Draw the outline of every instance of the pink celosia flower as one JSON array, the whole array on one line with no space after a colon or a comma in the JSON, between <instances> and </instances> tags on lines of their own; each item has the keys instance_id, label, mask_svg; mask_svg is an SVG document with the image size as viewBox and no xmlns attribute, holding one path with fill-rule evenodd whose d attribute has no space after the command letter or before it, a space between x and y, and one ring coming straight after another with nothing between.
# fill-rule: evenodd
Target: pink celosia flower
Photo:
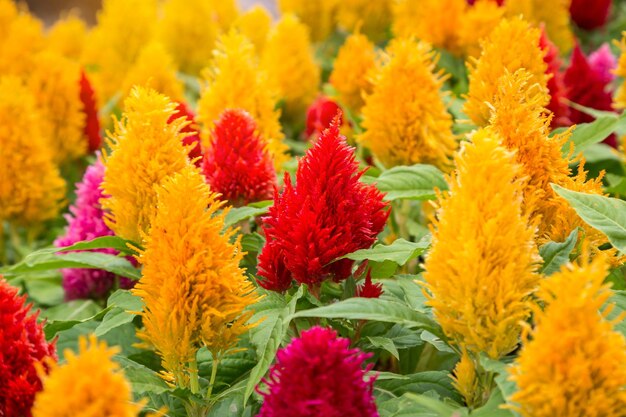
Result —
<instances>
[{"instance_id":1,"label":"pink celosia flower","mask_svg":"<svg viewBox=\"0 0 626 417\"><path fill-rule=\"evenodd\" d=\"M379 298L383 294L382 283L378 283L374 284L371 278L371 269L367 273L364 283L357 286L356 291L356 296L364 298Z\"/></svg>"},{"instance_id":2,"label":"pink celosia flower","mask_svg":"<svg viewBox=\"0 0 626 417\"><path fill-rule=\"evenodd\" d=\"M599 28L605 25L610 15L612 0L572 0L570 4L570 12L572 20L576 23L576 25L584 29L590 30Z\"/></svg>"},{"instance_id":3,"label":"pink celosia flower","mask_svg":"<svg viewBox=\"0 0 626 417\"><path fill-rule=\"evenodd\" d=\"M98 155L96 162L87 168L81 182L76 184L76 200L74 205L70 207L70 214L65 216L68 223L65 235L55 240L55 246L60 247L68 246L81 241L92 240L98 237L114 235L105 223L103 212L100 202L103 194L100 187L104 174L104 167ZM66 300L86 298L102 299L107 296L114 285L116 276L106 271L94 269L62 269L63 283ZM132 288L132 282L126 278L120 277L119 282L121 288ZM119 253L112 249L101 249L96 252L114 254Z\"/></svg>"},{"instance_id":4,"label":"pink celosia flower","mask_svg":"<svg viewBox=\"0 0 626 417\"><path fill-rule=\"evenodd\" d=\"M97 108L95 92L84 71L82 71L80 81L80 99L83 105L83 111L85 115L84 135L88 140L88 146L89 152L93 152L99 149L102 144L102 139L100 131L100 125Z\"/></svg>"},{"instance_id":5,"label":"pink celosia flower","mask_svg":"<svg viewBox=\"0 0 626 417\"><path fill-rule=\"evenodd\" d=\"M191 148L188 154L189 159L194 161L194 162L197 167L201 167L203 154L202 151L201 140L199 131L194 121L195 119L195 115L190 107L183 102L179 102L176 108L176 112L169 118L168 123L179 118L184 117L189 123L181 131L188 134L183 140L183 144Z\"/></svg>"},{"instance_id":6,"label":"pink celosia flower","mask_svg":"<svg viewBox=\"0 0 626 417\"><path fill-rule=\"evenodd\" d=\"M310 106L307 111L306 129L305 132L306 138L310 138L313 135L319 135L327 128L341 109L336 102L324 96L320 96ZM343 117L341 120L341 126L343 123Z\"/></svg>"},{"instance_id":7,"label":"pink celosia flower","mask_svg":"<svg viewBox=\"0 0 626 417\"><path fill-rule=\"evenodd\" d=\"M260 392L265 398L258 417L375 417L379 415L372 395L374 378L365 376L373 365L363 365L369 356L358 349L350 349L350 340L338 337L334 330L320 327L312 327L278 352L276 363L271 369L269 376L264 382L268 385L268 392Z\"/></svg>"},{"instance_id":8,"label":"pink celosia flower","mask_svg":"<svg viewBox=\"0 0 626 417\"><path fill-rule=\"evenodd\" d=\"M0 275L0 406L0 416L31 417L31 409L35 395L42 387L35 364L46 366L44 359L48 358L56 359L54 343L46 342L43 330L43 324L37 322L38 313L30 314L30 305L25 305L26 297L18 297L18 290L10 285Z\"/></svg>"},{"instance_id":9,"label":"pink celosia flower","mask_svg":"<svg viewBox=\"0 0 626 417\"><path fill-rule=\"evenodd\" d=\"M570 112L569 106L565 100L566 93L566 89L564 81L564 75L561 71L561 67L562 63L559 54L558 48L548 38L544 27L542 27L540 42L540 46L545 52L544 61L547 65L546 74L551 75L548 81L548 87L551 98L550 102L547 107L553 114L551 123L553 127L562 126L568 126L572 123L569 118Z\"/></svg>"},{"instance_id":10,"label":"pink celosia flower","mask_svg":"<svg viewBox=\"0 0 626 417\"><path fill-rule=\"evenodd\" d=\"M389 214L383 195L372 185L363 184L359 180L364 171L359 172L353 149L345 143L345 138L339 134L339 115L327 130L323 132L315 144L299 162L294 186L289 175L285 175L285 188L281 194L275 193L274 204L270 209L269 214L263 218L263 226L267 241L259 258L258 271L260 285L267 289L281 291L287 289L292 279L316 289L324 280L331 279L337 282L344 280L351 274L353 261L346 259L336 259L351 252L371 246L383 228Z\"/></svg>"}]
</instances>

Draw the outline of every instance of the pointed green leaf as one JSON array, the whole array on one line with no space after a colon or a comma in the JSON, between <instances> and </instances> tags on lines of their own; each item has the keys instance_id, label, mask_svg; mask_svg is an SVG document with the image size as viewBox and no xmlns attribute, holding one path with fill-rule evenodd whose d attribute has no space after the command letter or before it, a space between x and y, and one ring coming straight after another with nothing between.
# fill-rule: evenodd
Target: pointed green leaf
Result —
<instances>
[{"instance_id":1,"label":"pointed green leaf","mask_svg":"<svg viewBox=\"0 0 626 417\"><path fill-rule=\"evenodd\" d=\"M569 256L577 241L578 233L578 228L574 229L564 242L549 242L543 245L539 248L539 252L544 262L540 270L541 273L548 276L559 270L562 265L566 264L569 260Z\"/></svg>"},{"instance_id":2,"label":"pointed green leaf","mask_svg":"<svg viewBox=\"0 0 626 417\"><path fill-rule=\"evenodd\" d=\"M414 259L425 252L430 245L431 236L427 235L418 242L411 242L401 238L396 240L390 245L379 244L370 249L362 249L346 255L341 258L345 258L360 261L367 260L377 262L392 261L401 266Z\"/></svg>"},{"instance_id":3,"label":"pointed green leaf","mask_svg":"<svg viewBox=\"0 0 626 417\"><path fill-rule=\"evenodd\" d=\"M401 166L395 167L383 172L378 178L366 177L361 178L364 182L375 183L377 188L386 193L385 200L390 201L400 199L423 200L433 200L436 196L434 189L447 190L447 185L443 173L435 167L431 165L418 164L411 166Z\"/></svg>"}]
</instances>

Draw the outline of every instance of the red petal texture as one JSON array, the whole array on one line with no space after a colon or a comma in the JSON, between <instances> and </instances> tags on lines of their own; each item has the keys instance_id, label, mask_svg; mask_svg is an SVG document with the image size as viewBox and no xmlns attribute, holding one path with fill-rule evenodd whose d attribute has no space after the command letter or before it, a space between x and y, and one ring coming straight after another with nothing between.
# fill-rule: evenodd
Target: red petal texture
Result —
<instances>
[{"instance_id":1,"label":"red petal texture","mask_svg":"<svg viewBox=\"0 0 626 417\"><path fill-rule=\"evenodd\" d=\"M91 84L84 71L82 71L80 81L80 99L83 105L83 111L86 117L85 118L84 134L88 141L88 146L89 152L93 152L99 149L102 144L102 137L100 131L100 124L98 116L97 103L94 89Z\"/></svg>"},{"instance_id":2,"label":"red petal texture","mask_svg":"<svg viewBox=\"0 0 626 417\"><path fill-rule=\"evenodd\" d=\"M35 367L35 363L40 363L47 357L56 359L54 343L47 343L44 336L42 324L37 323L37 314L29 314L30 306L25 304L25 297L20 297L17 290L0 277L0 416L31 417L31 409L36 393L41 390L42 386Z\"/></svg>"},{"instance_id":3,"label":"red petal texture","mask_svg":"<svg viewBox=\"0 0 626 417\"><path fill-rule=\"evenodd\" d=\"M326 129L329 127L335 116L341 109L336 102L324 96L319 96L307 110L306 130L305 131L306 137L309 138L313 135L319 135ZM342 118L340 126L344 123Z\"/></svg>"},{"instance_id":4,"label":"red petal texture","mask_svg":"<svg viewBox=\"0 0 626 417\"><path fill-rule=\"evenodd\" d=\"M365 360L371 355L365 354L358 349L350 349L350 339L339 338L333 329L313 327L278 352L276 363L271 369L268 379L264 381L268 386L269 392L261 393L265 398L258 417L379 417L372 393L374 378L366 379L366 372L371 369L371 365L364 366Z\"/></svg>"},{"instance_id":5,"label":"red petal texture","mask_svg":"<svg viewBox=\"0 0 626 417\"><path fill-rule=\"evenodd\" d=\"M612 0L572 0L570 6L570 12L572 20L580 27L587 30L591 30L599 28L605 25L607 21L611 11Z\"/></svg>"},{"instance_id":6,"label":"red petal texture","mask_svg":"<svg viewBox=\"0 0 626 417\"><path fill-rule=\"evenodd\" d=\"M202 169L208 183L212 190L222 194L221 198L228 201L234 206L240 206L259 201L271 199L276 182L276 175L272 160L257 132L257 124L249 113L238 109L224 111L217 122L212 133L210 145L205 153Z\"/></svg>"},{"instance_id":7,"label":"red petal texture","mask_svg":"<svg viewBox=\"0 0 626 417\"><path fill-rule=\"evenodd\" d=\"M345 137L339 134L339 114L329 128L323 132L315 144L299 162L296 175L296 186L292 185L290 176L285 173L285 187L283 193L274 195L274 204L267 215L262 220L267 241L259 258L258 271L260 285L268 290L284 291L292 280L315 287L328 278L337 282L347 278L351 273L353 261L346 259L334 260L356 250L370 247L384 226L389 214L388 204L383 201L383 194L372 185L363 184L359 180L364 171L359 172L353 149L346 144Z\"/></svg>"},{"instance_id":8,"label":"red petal texture","mask_svg":"<svg viewBox=\"0 0 626 417\"><path fill-rule=\"evenodd\" d=\"M363 284L357 286L356 291L356 296L366 298L379 298L383 294L382 283L373 284L371 277L371 270L369 270L366 276L365 281Z\"/></svg>"},{"instance_id":9,"label":"red petal texture","mask_svg":"<svg viewBox=\"0 0 626 417\"><path fill-rule=\"evenodd\" d=\"M186 118L190 123L185 126L181 131L181 132L190 134L183 139L183 144L186 146L194 145L189 152L188 156L190 160L195 160L195 165L200 168L202 164L202 155L203 157L200 134L198 129L194 122L195 118L195 115L191 108L183 102L179 102L176 108L176 113L173 114L168 121L168 124L175 120L182 117Z\"/></svg>"},{"instance_id":10,"label":"red petal texture","mask_svg":"<svg viewBox=\"0 0 626 417\"><path fill-rule=\"evenodd\" d=\"M547 107L553 114L552 127L565 126L571 125L570 114L570 108L565 100L566 94L566 88L564 80L564 75L561 71L562 62L559 56L559 51L555 44L551 42L546 33L544 27L542 27L540 42L540 48L545 51L544 61L547 65L546 74L551 75L547 85L551 96L551 100Z\"/></svg>"}]
</instances>

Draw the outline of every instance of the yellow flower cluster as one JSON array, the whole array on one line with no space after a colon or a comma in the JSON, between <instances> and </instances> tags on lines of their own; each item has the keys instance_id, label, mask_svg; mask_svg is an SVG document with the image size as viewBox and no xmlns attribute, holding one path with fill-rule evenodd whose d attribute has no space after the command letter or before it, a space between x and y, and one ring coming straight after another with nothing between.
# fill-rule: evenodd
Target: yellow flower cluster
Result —
<instances>
[{"instance_id":1,"label":"yellow flower cluster","mask_svg":"<svg viewBox=\"0 0 626 417\"><path fill-rule=\"evenodd\" d=\"M505 9L497 4L497 2L490 0L477 0L472 7L468 8L463 17L458 28L458 32L459 42L466 56L471 57L479 57L481 50L480 41L487 37L496 26L497 28L505 13Z\"/></svg>"},{"instance_id":2,"label":"yellow flower cluster","mask_svg":"<svg viewBox=\"0 0 626 417\"><path fill-rule=\"evenodd\" d=\"M539 275L535 273L539 258L534 241L534 229L528 225L528 217L523 211L522 202L524 182L521 178L521 167L515 163L514 154L500 145L501 138L491 132L480 130L473 135L471 144L467 141L455 159L456 170L448 180L450 191L440 196L437 214L432 227L433 239L432 247L426 258L424 278L428 306L432 306L435 317L448 337L464 351L475 354L483 352L496 359L512 351L518 344L523 322L530 316L532 303L531 296L539 282ZM457 376L458 384L467 387L465 380Z\"/></svg>"},{"instance_id":3,"label":"yellow flower cluster","mask_svg":"<svg viewBox=\"0 0 626 417\"><path fill-rule=\"evenodd\" d=\"M283 14L288 13L294 13L303 23L309 27L313 41L320 41L326 39L335 28L335 19L336 11L339 0L320 0L316 1L304 0L278 0L280 10Z\"/></svg>"},{"instance_id":4,"label":"yellow flower cluster","mask_svg":"<svg viewBox=\"0 0 626 417\"><path fill-rule=\"evenodd\" d=\"M157 212L150 231L146 236L144 249L138 259L143 266L142 277L133 292L143 298L145 306L142 314L144 329L139 336L150 345L154 346L161 357L163 366L168 372L164 377L177 385L197 390L192 383L197 350L205 345L216 359L234 346L240 335L251 327L247 322L252 312L244 312L244 308L256 301L252 285L238 266L242 256L241 246L232 229L224 230L224 213L217 213L223 204L209 189L200 173L191 165L167 179L157 189Z\"/></svg>"},{"instance_id":5,"label":"yellow flower cluster","mask_svg":"<svg viewBox=\"0 0 626 417\"><path fill-rule=\"evenodd\" d=\"M257 53L262 54L272 23L272 17L264 7L256 5L251 8L239 16L233 25L237 29L253 43L256 49Z\"/></svg>"},{"instance_id":6,"label":"yellow flower cluster","mask_svg":"<svg viewBox=\"0 0 626 417\"><path fill-rule=\"evenodd\" d=\"M376 1L364 0L342 0L338 6L336 19L339 27L349 32L359 31L364 34L374 42L378 42L387 38L392 19L392 10L393 0L380 0Z\"/></svg>"},{"instance_id":7,"label":"yellow flower cluster","mask_svg":"<svg viewBox=\"0 0 626 417\"><path fill-rule=\"evenodd\" d=\"M570 27L570 16L569 9L571 0L553 0L548 2L541 0L506 0L505 4L506 14L511 17L523 16L524 19L534 24L535 26L544 25L548 36L557 46L561 52L566 52L570 50L574 43L574 36Z\"/></svg>"},{"instance_id":8,"label":"yellow flower cluster","mask_svg":"<svg viewBox=\"0 0 626 417\"><path fill-rule=\"evenodd\" d=\"M0 0L0 74L22 76L29 73L35 62L34 55L44 47L44 39L42 26L41 22L32 16L22 7L18 8L13 0Z\"/></svg>"},{"instance_id":9,"label":"yellow flower cluster","mask_svg":"<svg viewBox=\"0 0 626 417\"><path fill-rule=\"evenodd\" d=\"M615 73L617 76L622 78L622 84L618 89L615 96L614 100L614 104L615 108L620 109L626 109L626 31L622 33L622 38L620 43L615 42L619 47L621 52L619 60Z\"/></svg>"},{"instance_id":10,"label":"yellow flower cluster","mask_svg":"<svg viewBox=\"0 0 626 417\"><path fill-rule=\"evenodd\" d=\"M606 318L611 308L604 306L613 293L603 282L609 271L605 259L600 256L590 263L584 263L579 266L568 265L542 282L541 288L537 295L546 306L543 311L537 308L534 315L536 325L529 340L525 344L512 370L512 380L516 382L519 390L511 398L522 417L600 417L623 416L626 403L626 338L613 329L617 322Z\"/></svg>"},{"instance_id":11,"label":"yellow flower cluster","mask_svg":"<svg viewBox=\"0 0 626 417\"><path fill-rule=\"evenodd\" d=\"M46 40L47 49L54 51L59 54L75 61L80 60L84 49L85 41L87 34L87 27L84 21L74 14L71 14L56 22L51 28L47 35Z\"/></svg>"},{"instance_id":12,"label":"yellow flower cluster","mask_svg":"<svg viewBox=\"0 0 626 417\"><path fill-rule=\"evenodd\" d=\"M382 62L372 71L371 76L373 84L372 93L365 97L365 104L362 110L364 133L357 138L360 143L369 148L380 162L387 167L420 163L432 164L442 167L449 165L449 158L457 146L452 130L452 119L445 106L441 89L445 78L442 72L435 72L436 55L427 43L406 39L397 39L392 41L382 58Z\"/></svg>"}]
</instances>

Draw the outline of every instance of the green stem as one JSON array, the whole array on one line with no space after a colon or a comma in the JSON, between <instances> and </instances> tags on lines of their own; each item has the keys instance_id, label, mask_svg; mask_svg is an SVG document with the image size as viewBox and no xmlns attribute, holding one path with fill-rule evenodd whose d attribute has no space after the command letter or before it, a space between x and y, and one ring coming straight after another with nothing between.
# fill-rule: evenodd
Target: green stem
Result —
<instances>
[{"instance_id":1,"label":"green stem","mask_svg":"<svg viewBox=\"0 0 626 417\"><path fill-rule=\"evenodd\" d=\"M431 359L435 352L435 348L430 343L426 343L423 348L418 362L416 368L416 372L420 372L428 370L428 366Z\"/></svg>"},{"instance_id":2,"label":"green stem","mask_svg":"<svg viewBox=\"0 0 626 417\"><path fill-rule=\"evenodd\" d=\"M198 366L197 361L195 358L190 362L189 366L190 382L190 388L192 393L197 394L199 391L199 383Z\"/></svg>"},{"instance_id":3,"label":"green stem","mask_svg":"<svg viewBox=\"0 0 626 417\"><path fill-rule=\"evenodd\" d=\"M209 399L210 400L215 382L217 373L217 369L219 365L220 359L220 355L218 354L213 353L213 362L212 366L211 373L207 395L207 399Z\"/></svg>"}]
</instances>

